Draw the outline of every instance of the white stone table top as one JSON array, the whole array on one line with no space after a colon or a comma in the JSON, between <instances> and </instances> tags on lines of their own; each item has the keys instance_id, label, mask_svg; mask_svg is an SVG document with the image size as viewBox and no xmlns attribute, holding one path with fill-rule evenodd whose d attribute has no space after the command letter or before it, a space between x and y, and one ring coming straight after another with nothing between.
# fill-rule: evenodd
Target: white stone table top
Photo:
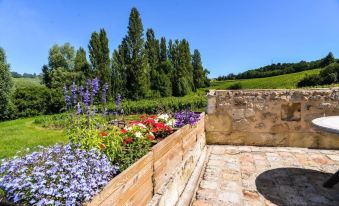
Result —
<instances>
[{"instance_id":1,"label":"white stone table top","mask_svg":"<svg viewBox=\"0 0 339 206\"><path fill-rule=\"evenodd\" d=\"M313 120L312 119L312 124L326 131L339 134L339 116L329 116L325 117L317 118Z\"/></svg>"}]
</instances>

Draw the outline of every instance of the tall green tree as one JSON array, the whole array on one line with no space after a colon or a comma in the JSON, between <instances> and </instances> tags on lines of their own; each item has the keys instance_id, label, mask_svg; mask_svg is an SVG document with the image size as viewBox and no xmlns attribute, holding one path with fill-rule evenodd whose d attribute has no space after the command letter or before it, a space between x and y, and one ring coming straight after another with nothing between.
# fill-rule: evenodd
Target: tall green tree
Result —
<instances>
[{"instance_id":1,"label":"tall green tree","mask_svg":"<svg viewBox=\"0 0 339 206\"><path fill-rule=\"evenodd\" d=\"M158 90L158 86L157 83L159 82L158 78L161 78L160 73L162 72L158 70L160 67L159 61L160 53L159 42L155 37L155 35L153 29L148 29L146 33L146 39L145 48L148 62L150 71L150 77L151 89L154 90Z\"/></svg>"},{"instance_id":2,"label":"tall green tree","mask_svg":"<svg viewBox=\"0 0 339 206\"><path fill-rule=\"evenodd\" d=\"M95 75L99 78L101 86L106 83L110 86L111 86L111 75L110 56L109 51L108 40L106 32L104 29L100 29L99 33L95 32L92 33L90 41L88 47L89 49L90 59Z\"/></svg>"},{"instance_id":3,"label":"tall green tree","mask_svg":"<svg viewBox=\"0 0 339 206\"><path fill-rule=\"evenodd\" d=\"M336 61L334 56L332 52L329 52L329 53L326 57L321 60L320 66L323 67L324 67L335 62Z\"/></svg>"},{"instance_id":4,"label":"tall green tree","mask_svg":"<svg viewBox=\"0 0 339 206\"><path fill-rule=\"evenodd\" d=\"M174 67L174 76L172 81L173 93L176 96L183 96L189 93L195 89L193 81L193 67L191 61L191 57L189 43L184 39L181 41L176 40L173 45L171 41L169 46L170 54L171 61Z\"/></svg>"},{"instance_id":5,"label":"tall green tree","mask_svg":"<svg viewBox=\"0 0 339 206\"><path fill-rule=\"evenodd\" d=\"M128 97L132 99L140 99L145 97L149 92L150 83L149 74L149 70L146 57L144 44L143 31L143 26L139 12L136 8L132 8L129 19L128 32L126 39L127 46L129 55L127 61L127 65L126 76L127 82L126 87L128 91Z\"/></svg>"},{"instance_id":6,"label":"tall green tree","mask_svg":"<svg viewBox=\"0 0 339 206\"><path fill-rule=\"evenodd\" d=\"M167 61L168 57L167 52L166 39L165 37L161 37L160 44L160 62L164 62Z\"/></svg>"},{"instance_id":7,"label":"tall green tree","mask_svg":"<svg viewBox=\"0 0 339 206\"><path fill-rule=\"evenodd\" d=\"M11 105L11 100L10 98L12 91L13 84L11 75L10 70L10 65L7 63L6 56L4 49L0 47L0 120L3 120L9 118L11 111L10 113Z\"/></svg>"},{"instance_id":8,"label":"tall green tree","mask_svg":"<svg viewBox=\"0 0 339 206\"><path fill-rule=\"evenodd\" d=\"M60 46L56 44L52 46L53 47L49 50L48 61L48 65L42 67L43 77L43 82L47 87L52 88L56 88L60 89L65 83L70 84L78 79L78 77L74 69L75 52L74 47L69 44L70 43L66 43Z\"/></svg>"},{"instance_id":9,"label":"tall green tree","mask_svg":"<svg viewBox=\"0 0 339 206\"><path fill-rule=\"evenodd\" d=\"M48 66L49 66L51 70L56 69L61 67L68 71L73 70L74 64L75 51L73 46L70 45L70 43L66 43L62 45L61 46L56 44L52 46L52 47L49 51L48 62Z\"/></svg>"},{"instance_id":10,"label":"tall green tree","mask_svg":"<svg viewBox=\"0 0 339 206\"><path fill-rule=\"evenodd\" d=\"M51 70L47 65L43 65L42 68L42 85L43 83L46 87L51 88L52 84Z\"/></svg>"},{"instance_id":11,"label":"tall green tree","mask_svg":"<svg viewBox=\"0 0 339 206\"><path fill-rule=\"evenodd\" d=\"M84 83L85 80L89 78L91 79L94 76L89 63L87 60L86 55L86 51L81 47L77 50L74 63L74 71L77 72L79 77L78 82Z\"/></svg>"},{"instance_id":12,"label":"tall green tree","mask_svg":"<svg viewBox=\"0 0 339 206\"><path fill-rule=\"evenodd\" d=\"M126 77L127 65L128 65L127 61L129 57L126 38L125 37L120 45L119 45L117 50L114 50L112 58L112 92L113 96L117 96L119 94L123 96L127 96L126 85Z\"/></svg>"},{"instance_id":13,"label":"tall green tree","mask_svg":"<svg viewBox=\"0 0 339 206\"><path fill-rule=\"evenodd\" d=\"M195 88L201 88L205 86L205 74L206 76L204 69L202 65L202 62L200 52L196 49L195 49L193 54L192 57L193 75L193 79Z\"/></svg>"}]
</instances>

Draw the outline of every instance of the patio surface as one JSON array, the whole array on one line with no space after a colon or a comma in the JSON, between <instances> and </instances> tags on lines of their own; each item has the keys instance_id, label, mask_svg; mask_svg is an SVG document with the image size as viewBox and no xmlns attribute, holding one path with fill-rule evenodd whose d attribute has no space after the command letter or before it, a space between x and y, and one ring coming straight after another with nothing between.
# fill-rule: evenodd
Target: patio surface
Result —
<instances>
[{"instance_id":1,"label":"patio surface","mask_svg":"<svg viewBox=\"0 0 339 206\"><path fill-rule=\"evenodd\" d=\"M320 150L300 148L272 147L232 146L212 146L210 145L205 167L202 172L200 181L193 199L193 206L212 205L235 205L239 206L266 205L285 205L290 206L295 205L320 206L339 206L339 183L330 190L321 186L329 177L339 169L339 150Z\"/></svg>"}]
</instances>

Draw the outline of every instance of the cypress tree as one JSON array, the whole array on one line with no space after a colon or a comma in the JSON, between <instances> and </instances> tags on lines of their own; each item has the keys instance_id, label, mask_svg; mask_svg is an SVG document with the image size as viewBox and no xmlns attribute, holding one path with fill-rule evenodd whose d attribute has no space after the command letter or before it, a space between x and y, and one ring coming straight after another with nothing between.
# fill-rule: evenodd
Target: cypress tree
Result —
<instances>
[{"instance_id":1,"label":"cypress tree","mask_svg":"<svg viewBox=\"0 0 339 206\"><path fill-rule=\"evenodd\" d=\"M139 12L136 8L132 8L129 19L128 32L126 39L127 46L129 55L127 61L127 69L126 71L127 75L126 77L127 81L126 87L128 90L128 97L132 99L140 99L148 95L149 91L150 84L149 73L149 69L147 63L147 59L145 53L144 41L143 36L143 27Z\"/></svg>"},{"instance_id":2,"label":"cypress tree","mask_svg":"<svg viewBox=\"0 0 339 206\"><path fill-rule=\"evenodd\" d=\"M165 37L162 37L160 41L160 62L163 62L167 61L167 52L166 41Z\"/></svg>"},{"instance_id":3,"label":"cypress tree","mask_svg":"<svg viewBox=\"0 0 339 206\"><path fill-rule=\"evenodd\" d=\"M204 69L202 65L202 62L200 52L196 49L195 49L192 57L193 75L193 79L195 88L201 88L205 86L205 74Z\"/></svg>"},{"instance_id":4,"label":"cypress tree","mask_svg":"<svg viewBox=\"0 0 339 206\"><path fill-rule=\"evenodd\" d=\"M152 29L148 29L146 33L146 38L145 49L149 66L150 72L150 81L151 89L154 90L158 90L158 86L159 81L158 78L162 78L160 76L160 71L157 70L161 67L159 67L159 58L160 54L159 47L159 42L155 37L154 31Z\"/></svg>"},{"instance_id":5,"label":"cypress tree","mask_svg":"<svg viewBox=\"0 0 339 206\"><path fill-rule=\"evenodd\" d=\"M172 82L173 92L174 96L183 96L194 90L193 75L193 68L191 62L191 57L190 50L188 42L184 39L180 42L176 39L175 44L173 44L171 49L172 51L171 57L172 57L174 63L173 64L175 69L175 73L174 82Z\"/></svg>"},{"instance_id":6,"label":"cypress tree","mask_svg":"<svg viewBox=\"0 0 339 206\"><path fill-rule=\"evenodd\" d=\"M43 65L42 70L42 82L46 87L51 88L52 83L51 70L47 65Z\"/></svg>"},{"instance_id":7,"label":"cypress tree","mask_svg":"<svg viewBox=\"0 0 339 206\"><path fill-rule=\"evenodd\" d=\"M101 87L102 85L106 83L111 87L111 70L109 53L108 40L107 35L104 29L100 29L99 33L93 31L89 44L88 48L89 46L90 59L95 75L99 78Z\"/></svg>"},{"instance_id":8,"label":"cypress tree","mask_svg":"<svg viewBox=\"0 0 339 206\"><path fill-rule=\"evenodd\" d=\"M2 120L8 118L11 114L10 110L11 102L10 98L12 90L13 84L13 83L10 71L10 66L8 63L7 64L5 51L0 46L0 120Z\"/></svg>"},{"instance_id":9,"label":"cypress tree","mask_svg":"<svg viewBox=\"0 0 339 206\"><path fill-rule=\"evenodd\" d=\"M127 41L125 37L122 42L119 46L117 50L114 50L112 58L112 92L115 97L119 94L123 96L127 95L126 88L126 76L127 64L128 54Z\"/></svg>"}]
</instances>

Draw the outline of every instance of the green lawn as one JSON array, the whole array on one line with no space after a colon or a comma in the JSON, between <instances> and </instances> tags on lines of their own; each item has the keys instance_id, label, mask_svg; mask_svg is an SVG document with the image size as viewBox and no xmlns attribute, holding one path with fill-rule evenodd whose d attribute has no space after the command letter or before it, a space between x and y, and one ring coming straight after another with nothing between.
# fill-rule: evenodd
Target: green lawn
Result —
<instances>
[{"instance_id":1,"label":"green lawn","mask_svg":"<svg viewBox=\"0 0 339 206\"><path fill-rule=\"evenodd\" d=\"M32 124L33 118L26 118L24 119L20 119L11 121L1 122L0 125L0 159L14 156L17 151L24 151L29 148L34 150L38 145L47 146L60 142L64 143L68 140L62 130L54 130L42 128L36 125Z\"/></svg>"},{"instance_id":2,"label":"green lawn","mask_svg":"<svg viewBox=\"0 0 339 206\"><path fill-rule=\"evenodd\" d=\"M319 73L321 69L313 69L315 70L310 70L301 72L282 75L270 77L250 79L238 80L217 81L213 82L211 87L209 88L212 89L226 89L233 84L237 82L240 82L242 86L242 89L289 89L296 88L298 83L304 76L314 74L319 74Z\"/></svg>"}]
</instances>

